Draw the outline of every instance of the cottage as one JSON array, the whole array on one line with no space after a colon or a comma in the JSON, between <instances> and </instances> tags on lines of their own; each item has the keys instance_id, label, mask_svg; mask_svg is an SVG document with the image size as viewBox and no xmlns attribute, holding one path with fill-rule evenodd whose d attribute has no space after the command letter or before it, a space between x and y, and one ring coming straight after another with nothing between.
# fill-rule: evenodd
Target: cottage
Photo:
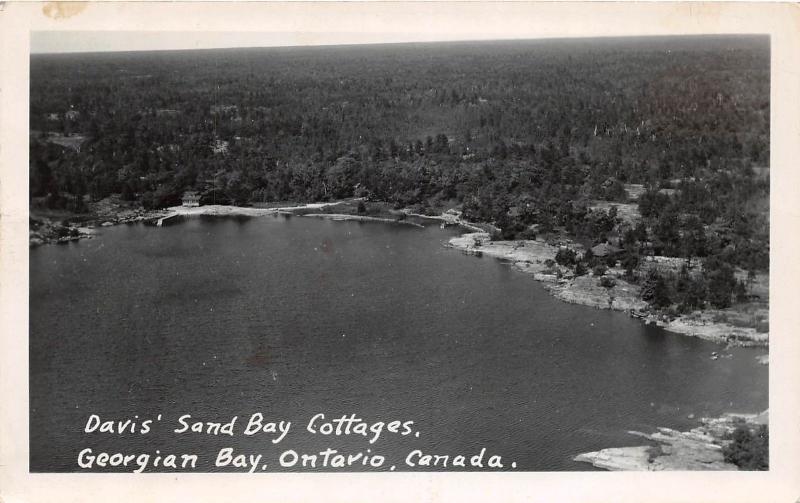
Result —
<instances>
[{"instance_id":1,"label":"cottage","mask_svg":"<svg viewBox=\"0 0 800 503\"><path fill-rule=\"evenodd\" d=\"M182 206L187 207L198 207L200 202L200 196L197 192L191 191L186 191L182 196Z\"/></svg>"},{"instance_id":2,"label":"cottage","mask_svg":"<svg viewBox=\"0 0 800 503\"><path fill-rule=\"evenodd\" d=\"M228 152L229 141L226 141L217 139L212 142L211 147L213 154L224 154Z\"/></svg>"},{"instance_id":3,"label":"cottage","mask_svg":"<svg viewBox=\"0 0 800 503\"><path fill-rule=\"evenodd\" d=\"M623 186L627 196L630 201L634 201L638 200L641 195L645 192L645 188L643 184L624 184Z\"/></svg>"},{"instance_id":4,"label":"cottage","mask_svg":"<svg viewBox=\"0 0 800 503\"><path fill-rule=\"evenodd\" d=\"M512 218L518 218L522 217L523 213L523 211L520 207L516 206L511 206L507 212L507 215Z\"/></svg>"}]
</instances>

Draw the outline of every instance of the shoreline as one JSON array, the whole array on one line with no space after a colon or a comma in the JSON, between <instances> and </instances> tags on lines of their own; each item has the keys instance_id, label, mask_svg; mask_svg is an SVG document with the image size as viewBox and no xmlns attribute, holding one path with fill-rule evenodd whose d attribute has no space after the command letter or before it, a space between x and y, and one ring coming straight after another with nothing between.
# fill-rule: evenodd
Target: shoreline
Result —
<instances>
[{"instance_id":1,"label":"shoreline","mask_svg":"<svg viewBox=\"0 0 800 503\"><path fill-rule=\"evenodd\" d=\"M647 439L651 444L631 447L608 448L593 452L581 453L574 457L573 461L589 463L596 467L611 471L727 470L736 472L740 468L724 459L723 448L731 442L730 436L738 425L752 428L768 424L769 410L757 414L747 414L729 413L717 418L701 418L699 426L684 432L662 427L655 433L649 434L628 430L629 434Z\"/></svg>"},{"instance_id":2,"label":"shoreline","mask_svg":"<svg viewBox=\"0 0 800 503\"><path fill-rule=\"evenodd\" d=\"M334 221L350 221L373 222L407 225L424 228L424 226L417 223L404 220L399 220L387 218L358 215L331 213L308 213L300 216L327 219Z\"/></svg>"},{"instance_id":3,"label":"shoreline","mask_svg":"<svg viewBox=\"0 0 800 503\"><path fill-rule=\"evenodd\" d=\"M613 287L599 286L599 278L592 273L577 277L568 269L552 262L560 246L581 247L571 242L561 243L557 246L540 240L491 241L486 228L462 219L459 212L446 212L439 215L424 215L407 209L400 211L402 215L441 222L442 226L458 226L470 232L451 238L446 246L471 255L493 257L510 263L516 270L528 274L541 283L552 296L562 301L583 306L626 312L647 324L657 326L673 333L695 337L730 346L753 347L769 347L769 334L747 327L738 327L715 319L711 310L697 311L670 319L649 310L648 304L639 297L640 287L622 279L623 271L618 268L609 268L603 276L613 280ZM190 216L244 216L253 217L280 214L288 214L341 221L364 221L401 224L423 227L420 223L383 217L345 213L297 213L308 210L317 210L351 203L361 200L357 198L330 202L264 208L223 205L208 205L193 207L176 206L161 210L130 209L85 217L83 224L68 227L55 225L44 219L45 232L31 230L30 245L35 246L48 243L64 243L92 237L97 233L96 227L104 227L126 223L142 222L161 226L171 218ZM766 365L769 361L761 355L759 362Z\"/></svg>"},{"instance_id":4,"label":"shoreline","mask_svg":"<svg viewBox=\"0 0 800 503\"><path fill-rule=\"evenodd\" d=\"M124 224L141 222L145 223L154 222L165 215L164 210L147 210L139 208L117 212L113 215L105 214L75 214L61 220L62 224L56 222L57 218L46 214L34 214L34 211L30 211L29 224L29 246L33 247L48 244L64 244L82 239L91 239L97 234L98 228ZM75 220L80 223L66 222L70 220Z\"/></svg>"},{"instance_id":5,"label":"shoreline","mask_svg":"<svg viewBox=\"0 0 800 503\"><path fill-rule=\"evenodd\" d=\"M327 203L310 203L302 205L280 207L264 208L235 206L229 205L207 205L191 207L179 206L170 207L166 209L167 213L156 222L156 226L162 226L163 222L171 218L182 216L196 216L200 215L213 216L247 216L254 217L285 213L289 213L300 210L317 209L343 204L351 200L343 200Z\"/></svg>"},{"instance_id":6,"label":"shoreline","mask_svg":"<svg viewBox=\"0 0 800 503\"><path fill-rule=\"evenodd\" d=\"M175 217L204 215L211 216L247 216L251 217L290 213L297 211L319 209L351 202L355 200L343 200L327 203L310 203L302 205L280 206L269 208L246 207L227 205L208 205L193 207L175 206L159 210L148 210L141 208L125 208L115 207L87 214L71 214L61 219L63 223L72 220L80 220L81 224L56 223L54 217L45 213L34 215L34 211L30 211L29 240L30 247L48 244L63 244L74 241L93 238L97 233L97 227L108 227L116 225L141 222L161 227L165 221Z\"/></svg>"},{"instance_id":7,"label":"shoreline","mask_svg":"<svg viewBox=\"0 0 800 503\"><path fill-rule=\"evenodd\" d=\"M426 215L406 209L400 211L405 216L441 222L442 226L458 226L470 232L450 239L447 246L475 255L486 255L510 262L515 269L533 276L535 280L540 281L550 294L561 301L585 306L626 312L649 325L657 326L673 333L695 337L721 344L744 347L769 347L769 334L749 327L740 327L714 319L714 311L709 309L696 311L670 319L658 313L651 312L648 304L639 297L640 287L622 279L624 271L618 268L609 268L603 276L613 279L614 286L608 288L597 285L600 278L591 273L576 277L566 268L557 265L549 266L546 262L553 260L560 246L566 246L574 249L581 247L570 241L553 245L540 240L490 241L492 226L479 224L462 219L460 212L450 211L435 215ZM175 216L205 215L222 216L259 216L283 213L342 221L368 221L388 223L402 223L423 227L417 223L390 218L347 213L295 213L301 211L328 208L355 202L361 199L354 198L339 201L267 208L259 208L216 205L193 207L176 206L167 209L167 215L161 218L161 222Z\"/></svg>"},{"instance_id":8,"label":"shoreline","mask_svg":"<svg viewBox=\"0 0 800 503\"><path fill-rule=\"evenodd\" d=\"M441 221L444 226L459 226L477 233L485 233L486 230L474 223L461 219L459 214L451 213L443 213L439 215L429 215L417 213L408 210L404 210L402 212L408 216L431 220Z\"/></svg>"},{"instance_id":9,"label":"shoreline","mask_svg":"<svg viewBox=\"0 0 800 503\"><path fill-rule=\"evenodd\" d=\"M603 287L598 285L600 278L591 273L576 277L568 269L556 264L549 265L560 247L538 240L491 241L488 233L482 231L464 234L450 239L447 246L471 255L491 257L510 262L515 269L531 275L535 280L540 281L551 295L565 302L603 309L627 312L633 317L639 318L646 324L652 324L673 333L696 337L718 343L744 347L769 347L769 336L767 332L757 332L755 328L739 327L723 322L715 321L709 312L700 310L670 319L658 314L650 312L648 304L639 297L640 287L621 279L624 271L619 268L609 268L603 276L613 280L613 287Z\"/></svg>"},{"instance_id":10,"label":"shoreline","mask_svg":"<svg viewBox=\"0 0 800 503\"><path fill-rule=\"evenodd\" d=\"M641 319L646 325L653 324L675 334L697 337L720 344L731 346L768 348L768 333L758 333L754 328L743 328L707 319L711 314L699 311L667 321L654 313L639 315L644 310L650 310L648 304L639 298L639 287L621 279L623 270L610 267L605 275L617 276L611 288L600 287L593 273L578 277L566 278L544 262L554 259L559 247L539 240L492 241L484 228L460 218L460 214L446 213L437 216L420 214L404 209L405 215L442 222L442 226L457 225L470 232L452 238L445 245L471 255L492 257L511 263L515 269L533 276L553 296L562 301L590 307L628 312L633 317ZM665 427L652 434L630 431L628 433L648 439L651 445L607 449L575 455L573 461L589 463L598 468L615 471L716 470L737 471L739 467L724 460L723 447L731 442L730 436L737 426L743 424L754 426L768 423L768 410L758 414L728 413L718 418L701 418L699 426L685 433ZM769 365L769 353L754 356L759 365ZM713 352L711 360L718 359L717 354Z\"/></svg>"}]
</instances>

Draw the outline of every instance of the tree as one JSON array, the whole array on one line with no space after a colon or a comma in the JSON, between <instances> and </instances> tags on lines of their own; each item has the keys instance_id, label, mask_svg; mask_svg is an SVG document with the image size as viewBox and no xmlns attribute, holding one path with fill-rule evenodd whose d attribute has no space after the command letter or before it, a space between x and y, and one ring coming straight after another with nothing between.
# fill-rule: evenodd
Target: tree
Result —
<instances>
[{"instance_id":1,"label":"tree","mask_svg":"<svg viewBox=\"0 0 800 503\"><path fill-rule=\"evenodd\" d=\"M625 248L621 258L621 264L625 269L627 277L631 278L633 275L633 271L638 267L640 258L639 257L639 249L634 245L629 245L625 247Z\"/></svg>"},{"instance_id":2,"label":"tree","mask_svg":"<svg viewBox=\"0 0 800 503\"><path fill-rule=\"evenodd\" d=\"M586 251L584 252L583 259L587 265L587 266L592 267L594 266L596 262L596 258L592 250L592 249L587 247Z\"/></svg>"},{"instance_id":3,"label":"tree","mask_svg":"<svg viewBox=\"0 0 800 503\"><path fill-rule=\"evenodd\" d=\"M705 261L704 266L704 275L707 283L708 291L708 299L714 308L723 309L731 306L733 293L737 282L734 273L733 268L730 264L723 262L716 256Z\"/></svg>"},{"instance_id":4,"label":"tree","mask_svg":"<svg viewBox=\"0 0 800 503\"><path fill-rule=\"evenodd\" d=\"M769 467L769 434L767 425L760 425L753 429L744 424L736 427L733 433L731 442L723 448L723 453L725 461L734 464L740 468L746 470L767 470Z\"/></svg>"},{"instance_id":5,"label":"tree","mask_svg":"<svg viewBox=\"0 0 800 503\"><path fill-rule=\"evenodd\" d=\"M560 265L567 267L573 266L576 262L576 252L569 248L563 247L558 250L555 256L555 261Z\"/></svg>"},{"instance_id":6,"label":"tree","mask_svg":"<svg viewBox=\"0 0 800 503\"><path fill-rule=\"evenodd\" d=\"M691 259L694 257L703 257L706 253L706 237L703 225L697 216L691 215L686 220L684 226L682 244L683 252L687 259L687 266L691 268Z\"/></svg>"},{"instance_id":7,"label":"tree","mask_svg":"<svg viewBox=\"0 0 800 503\"><path fill-rule=\"evenodd\" d=\"M135 195L129 183L125 182L122 186L121 199L127 201L131 201L135 200Z\"/></svg>"},{"instance_id":8,"label":"tree","mask_svg":"<svg viewBox=\"0 0 800 503\"><path fill-rule=\"evenodd\" d=\"M656 308L664 308L672 304L669 294L669 288L664 278L656 270L651 270L648 274L641 291L641 298Z\"/></svg>"},{"instance_id":9,"label":"tree","mask_svg":"<svg viewBox=\"0 0 800 503\"><path fill-rule=\"evenodd\" d=\"M648 240L648 235L647 226L641 221L639 221L634 228L633 234L635 238L639 243L644 242Z\"/></svg>"},{"instance_id":10,"label":"tree","mask_svg":"<svg viewBox=\"0 0 800 503\"><path fill-rule=\"evenodd\" d=\"M670 198L665 194L661 193L656 190L649 190L640 195L638 203L640 214L646 218L650 218L657 217L666 207L670 203Z\"/></svg>"},{"instance_id":11,"label":"tree","mask_svg":"<svg viewBox=\"0 0 800 503\"><path fill-rule=\"evenodd\" d=\"M674 208L663 210L663 212L657 218L655 229L655 234L658 240L660 247L665 254L674 255L679 251L679 239L680 241L678 216Z\"/></svg>"},{"instance_id":12,"label":"tree","mask_svg":"<svg viewBox=\"0 0 800 503\"><path fill-rule=\"evenodd\" d=\"M538 224L537 228L540 233L545 234L549 233L554 231L555 227L553 219L550 214L544 214L539 216L538 220Z\"/></svg>"},{"instance_id":13,"label":"tree","mask_svg":"<svg viewBox=\"0 0 800 503\"><path fill-rule=\"evenodd\" d=\"M744 281L738 280L734 289L734 296L737 302L742 303L748 301L747 293L747 289Z\"/></svg>"},{"instance_id":14,"label":"tree","mask_svg":"<svg viewBox=\"0 0 800 503\"><path fill-rule=\"evenodd\" d=\"M606 276L604 276L600 278L599 283L600 286L609 289L614 287L616 283L616 280L612 277Z\"/></svg>"}]
</instances>

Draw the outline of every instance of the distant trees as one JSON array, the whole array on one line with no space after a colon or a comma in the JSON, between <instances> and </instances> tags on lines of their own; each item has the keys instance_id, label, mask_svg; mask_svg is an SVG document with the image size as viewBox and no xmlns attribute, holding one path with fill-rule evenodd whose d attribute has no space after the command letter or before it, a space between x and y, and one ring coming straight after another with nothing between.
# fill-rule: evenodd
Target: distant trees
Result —
<instances>
[{"instance_id":1,"label":"distant trees","mask_svg":"<svg viewBox=\"0 0 800 503\"><path fill-rule=\"evenodd\" d=\"M669 204L670 200L669 196L653 189L645 191L639 198L638 205L640 214L645 218L654 218L659 216Z\"/></svg>"},{"instance_id":2,"label":"distant trees","mask_svg":"<svg viewBox=\"0 0 800 503\"><path fill-rule=\"evenodd\" d=\"M736 267L754 274L769 269L769 176L763 172L769 161L769 45L767 39L707 39L688 42L676 39L630 43L616 41L597 47L580 41L551 44L530 43L454 44L424 50L407 46L243 51L199 51L153 54L34 55L31 59L30 114L30 193L38 205L81 212L88 202L115 194L150 209L178 203L184 190L198 190L204 202L247 204L272 201L325 201L356 196L435 213L445 206L461 205L464 218L499 226L498 239L517 239L562 232L588 246L613 240L620 252L602 258L559 251L557 262L580 273L602 263L608 266L619 260L629 280L644 284L643 294L654 307L674 305L686 310L709 304L720 308L747 297L747 285L735 281ZM644 256L654 254L686 258L687 274L636 278ZM595 200L628 203L628 183L644 187L638 199L639 218L622 217L615 206L598 210ZM71 147L57 144L50 133L85 139ZM692 270L698 260L703 262L703 273Z\"/></svg>"}]
</instances>

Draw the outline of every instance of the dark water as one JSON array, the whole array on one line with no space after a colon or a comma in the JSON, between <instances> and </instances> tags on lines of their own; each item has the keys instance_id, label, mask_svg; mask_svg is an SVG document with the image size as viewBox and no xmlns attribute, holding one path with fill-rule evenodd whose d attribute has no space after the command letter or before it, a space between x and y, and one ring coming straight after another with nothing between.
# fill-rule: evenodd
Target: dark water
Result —
<instances>
[{"instance_id":1,"label":"dark water","mask_svg":"<svg viewBox=\"0 0 800 503\"><path fill-rule=\"evenodd\" d=\"M406 471L405 455L416 448L432 454L475 455L485 446L487 455L499 454L506 469L515 461L518 470L586 470L590 466L570 461L578 452L642 443L626 430L652 431L656 426L690 427L696 424L686 416L716 415L727 411L758 411L767 407L767 367L755 363L756 350L731 350L732 358L713 361L708 357L721 346L647 327L623 314L567 304L551 298L537 282L494 259L471 257L441 246L456 230L267 216L248 220L195 218L168 228L125 226L103 229L101 237L64 246L43 246L30 251L30 434L32 471L78 471L78 452L87 447L96 452L199 454L197 470L212 471L218 449L232 446L237 454L261 454L268 470L281 470L277 456L286 450L315 454L330 447L341 452L385 455L384 470L392 465ZM368 422L412 421L418 436L384 432L373 445L363 436L324 436L305 432L306 423L317 412L331 418L353 413ZM90 413L105 419L150 418L163 414L148 434L83 433ZM183 413L204 421L226 422L237 415L236 437L171 433ZM260 411L269 420L292 420L291 432L277 445L267 433L246 437L240 434L251 414Z\"/></svg>"}]
</instances>

